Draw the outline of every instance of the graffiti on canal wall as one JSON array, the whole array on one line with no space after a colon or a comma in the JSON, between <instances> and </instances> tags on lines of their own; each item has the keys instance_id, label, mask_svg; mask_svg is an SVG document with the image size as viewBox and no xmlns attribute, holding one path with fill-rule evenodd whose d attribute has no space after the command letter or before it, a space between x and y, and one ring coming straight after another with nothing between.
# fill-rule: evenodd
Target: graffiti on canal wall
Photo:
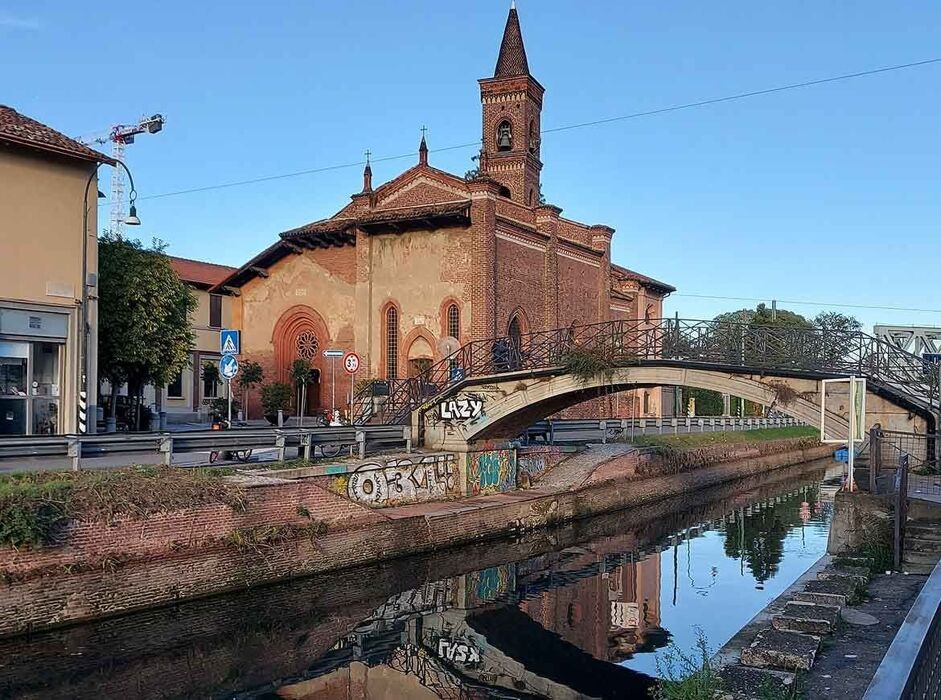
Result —
<instances>
[{"instance_id":1,"label":"graffiti on canal wall","mask_svg":"<svg viewBox=\"0 0 941 700\"><path fill-rule=\"evenodd\" d=\"M456 456L450 453L426 455L422 457L398 459L383 463L368 463L362 465L349 475L347 483L347 494L351 500L373 507L380 507L448 498L459 495Z\"/></svg>"},{"instance_id":2,"label":"graffiti on canal wall","mask_svg":"<svg viewBox=\"0 0 941 700\"><path fill-rule=\"evenodd\" d=\"M475 453L468 453L467 457L468 463L468 493L475 495L508 491L516 488L517 469L516 464L516 453L514 449L501 449Z\"/></svg>"},{"instance_id":3,"label":"graffiti on canal wall","mask_svg":"<svg viewBox=\"0 0 941 700\"><path fill-rule=\"evenodd\" d=\"M517 467L518 487L527 488L542 478L546 471L560 462L565 456L563 449L559 447L538 447L526 446L517 449Z\"/></svg>"},{"instance_id":4,"label":"graffiti on canal wall","mask_svg":"<svg viewBox=\"0 0 941 700\"><path fill-rule=\"evenodd\" d=\"M506 564L470 573L466 575L467 587L467 607L472 607L492 601L505 594L512 592L515 588L516 579L515 572L515 564Z\"/></svg>"}]
</instances>

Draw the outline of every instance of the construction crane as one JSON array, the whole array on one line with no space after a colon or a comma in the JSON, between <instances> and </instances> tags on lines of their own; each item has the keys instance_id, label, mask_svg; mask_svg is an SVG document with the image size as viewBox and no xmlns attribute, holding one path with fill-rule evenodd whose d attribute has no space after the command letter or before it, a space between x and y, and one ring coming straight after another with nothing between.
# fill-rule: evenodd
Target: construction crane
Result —
<instances>
[{"instance_id":1,"label":"construction crane","mask_svg":"<svg viewBox=\"0 0 941 700\"><path fill-rule=\"evenodd\" d=\"M112 143L111 154L115 160L124 161L125 151L126 146L133 143L137 135L146 133L153 134L162 131L166 119L160 114L153 115L141 117L137 124L130 125L120 124L113 126L108 134L104 136L80 138L78 140L86 145ZM111 200L110 227L112 232L119 235L123 233L123 227L126 216L124 191L125 187L123 169L115 168L111 175Z\"/></svg>"}]
</instances>

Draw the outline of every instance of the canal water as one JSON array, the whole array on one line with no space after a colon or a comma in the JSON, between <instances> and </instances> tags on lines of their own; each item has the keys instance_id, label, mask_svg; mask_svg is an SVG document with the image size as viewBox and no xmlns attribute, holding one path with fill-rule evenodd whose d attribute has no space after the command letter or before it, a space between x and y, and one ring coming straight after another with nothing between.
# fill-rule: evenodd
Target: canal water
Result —
<instances>
[{"instance_id":1,"label":"canal water","mask_svg":"<svg viewBox=\"0 0 941 700\"><path fill-rule=\"evenodd\" d=\"M495 542L188 603L0 643L0 697L67 698L482 698L644 698L676 648L688 652L703 637L714 652L824 554L840 465L813 463L643 507Z\"/></svg>"}]
</instances>

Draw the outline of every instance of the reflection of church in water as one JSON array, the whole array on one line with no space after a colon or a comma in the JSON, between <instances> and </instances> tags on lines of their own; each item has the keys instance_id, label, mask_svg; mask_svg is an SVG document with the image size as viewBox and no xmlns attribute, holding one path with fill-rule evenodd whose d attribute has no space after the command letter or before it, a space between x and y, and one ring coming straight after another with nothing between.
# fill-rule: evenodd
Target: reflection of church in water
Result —
<instances>
[{"instance_id":1,"label":"reflection of church in water","mask_svg":"<svg viewBox=\"0 0 941 700\"><path fill-rule=\"evenodd\" d=\"M652 651L666 644L670 635L660 628L660 558L657 552L643 558L633 553L604 554L570 549L556 556L549 569L545 557L494 567L429 584L393 597L323 657L308 679L280 686L275 695L280 698L338 700L377 698L567 698L646 697L654 679L618 664L635 653ZM636 541L628 535L623 544L631 547Z\"/></svg>"}]
</instances>

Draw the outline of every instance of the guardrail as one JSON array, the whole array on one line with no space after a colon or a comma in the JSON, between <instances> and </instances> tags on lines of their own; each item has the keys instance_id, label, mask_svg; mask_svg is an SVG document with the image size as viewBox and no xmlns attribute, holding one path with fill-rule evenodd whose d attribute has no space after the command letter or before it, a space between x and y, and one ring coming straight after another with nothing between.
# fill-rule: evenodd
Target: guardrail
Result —
<instances>
[{"instance_id":1,"label":"guardrail","mask_svg":"<svg viewBox=\"0 0 941 700\"><path fill-rule=\"evenodd\" d=\"M316 447L332 446L355 447L360 457L364 456L367 450L403 446L410 452L412 447L410 427L397 425L379 425L375 426L347 426L308 428L256 429L239 429L169 433L148 433L125 435L108 434L104 435L21 436L0 439L0 461L36 457L72 458L72 470L79 470L83 459L119 454L138 455L142 454L161 455L163 463L170 466L174 455L203 452L234 452L261 449L277 449L279 461L284 461L287 448L296 446L301 456L310 459Z\"/></svg>"},{"instance_id":2,"label":"guardrail","mask_svg":"<svg viewBox=\"0 0 941 700\"><path fill-rule=\"evenodd\" d=\"M893 640L864 695L862 700L906 700L911 699L926 700L941 697L941 563L934 568Z\"/></svg>"},{"instance_id":3,"label":"guardrail","mask_svg":"<svg viewBox=\"0 0 941 700\"><path fill-rule=\"evenodd\" d=\"M527 443L540 441L552 444L556 442L598 441L605 443L609 440L648 434L672 434L748 430L799 425L799 421L791 417L771 418L693 417L676 418L553 420L541 421L528 428L524 436Z\"/></svg>"}]
</instances>

